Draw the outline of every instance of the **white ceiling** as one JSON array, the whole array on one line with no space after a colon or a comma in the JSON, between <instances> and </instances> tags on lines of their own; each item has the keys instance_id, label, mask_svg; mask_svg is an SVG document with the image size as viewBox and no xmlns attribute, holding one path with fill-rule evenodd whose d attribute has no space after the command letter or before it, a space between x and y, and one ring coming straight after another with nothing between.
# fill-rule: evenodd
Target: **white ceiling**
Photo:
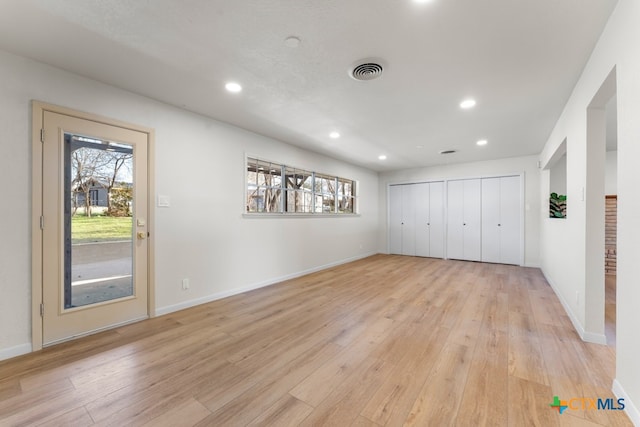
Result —
<instances>
[{"instance_id":1,"label":"white ceiling","mask_svg":"<svg viewBox=\"0 0 640 427\"><path fill-rule=\"evenodd\" d=\"M423 4L405 0L0 0L0 48L31 58L296 145L379 171L534 154L540 153L617 0L432 0ZM362 58L379 58L385 67L382 78L366 82L350 79L348 69ZM239 95L226 92L223 84L231 80L241 83L244 89ZM476 98L476 108L462 111L457 105L466 97ZM297 48L288 47L283 40L294 35L302 41ZM446 148L459 151L444 157L437 152ZM343 136L335 141L327 135L335 129ZM481 148L474 144L479 139L489 139L489 144ZM387 161L378 160L379 154L387 154Z\"/></svg>"}]
</instances>

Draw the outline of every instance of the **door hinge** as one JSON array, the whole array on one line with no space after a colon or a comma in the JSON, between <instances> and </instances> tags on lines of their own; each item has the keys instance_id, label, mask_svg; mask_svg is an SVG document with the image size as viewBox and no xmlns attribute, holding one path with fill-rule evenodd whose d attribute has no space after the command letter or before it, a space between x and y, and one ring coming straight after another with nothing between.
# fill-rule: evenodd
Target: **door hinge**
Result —
<instances>
[{"instance_id":1,"label":"door hinge","mask_svg":"<svg viewBox=\"0 0 640 427\"><path fill-rule=\"evenodd\" d=\"M44 217L42 214L40 217L40 226L41 230L44 230Z\"/></svg>"},{"instance_id":2,"label":"door hinge","mask_svg":"<svg viewBox=\"0 0 640 427\"><path fill-rule=\"evenodd\" d=\"M44 142L45 140L45 131L46 130L42 129L40 131L40 138L41 142Z\"/></svg>"},{"instance_id":3,"label":"door hinge","mask_svg":"<svg viewBox=\"0 0 640 427\"><path fill-rule=\"evenodd\" d=\"M43 317L44 315L44 303L41 303L40 306L40 316Z\"/></svg>"}]
</instances>

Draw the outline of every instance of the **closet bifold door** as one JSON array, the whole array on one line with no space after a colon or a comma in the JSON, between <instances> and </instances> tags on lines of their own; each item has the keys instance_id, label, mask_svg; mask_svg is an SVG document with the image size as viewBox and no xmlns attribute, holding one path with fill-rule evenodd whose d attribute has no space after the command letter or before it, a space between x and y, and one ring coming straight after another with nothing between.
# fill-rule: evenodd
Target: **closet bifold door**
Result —
<instances>
[{"instance_id":1,"label":"closet bifold door","mask_svg":"<svg viewBox=\"0 0 640 427\"><path fill-rule=\"evenodd\" d=\"M519 265L521 261L520 222L521 215L520 208L521 203L520 176L509 176L508 177L486 178L482 179L482 262L513 264Z\"/></svg>"},{"instance_id":2,"label":"closet bifold door","mask_svg":"<svg viewBox=\"0 0 640 427\"><path fill-rule=\"evenodd\" d=\"M415 204L415 255L423 257L429 257L430 255L430 183L420 183L412 185Z\"/></svg>"},{"instance_id":3,"label":"closet bifold door","mask_svg":"<svg viewBox=\"0 0 640 427\"><path fill-rule=\"evenodd\" d=\"M436 258L444 258L444 186L444 182L431 182L429 186L429 256Z\"/></svg>"},{"instance_id":4,"label":"closet bifold door","mask_svg":"<svg viewBox=\"0 0 640 427\"><path fill-rule=\"evenodd\" d=\"M452 180L447 183L447 258L475 261L481 261L481 179L464 179L462 180Z\"/></svg>"},{"instance_id":5,"label":"closet bifold door","mask_svg":"<svg viewBox=\"0 0 640 427\"><path fill-rule=\"evenodd\" d=\"M402 255L415 256L416 254L416 214L415 185L411 184L402 186Z\"/></svg>"},{"instance_id":6,"label":"closet bifold door","mask_svg":"<svg viewBox=\"0 0 640 427\"><path fill-rule=\"evenodd\" d=\"M389 208L389 252L392 254L402 254L402 185L393 185L389 187L389 194L388 198Z\"/></svg>"},{"instance_id":7,"label":"closet bifold door","mask_svg":"<svg viewBox=\"0 0 640 427\"><path fill-rule=\"evenodd\" d=\"M500 263L520 265L522 261L521 228L521 213L522 207L521 184L521 176L509 176L500 179L500 212L501 216L500 237Z\"/></svg>"}]
</instances>

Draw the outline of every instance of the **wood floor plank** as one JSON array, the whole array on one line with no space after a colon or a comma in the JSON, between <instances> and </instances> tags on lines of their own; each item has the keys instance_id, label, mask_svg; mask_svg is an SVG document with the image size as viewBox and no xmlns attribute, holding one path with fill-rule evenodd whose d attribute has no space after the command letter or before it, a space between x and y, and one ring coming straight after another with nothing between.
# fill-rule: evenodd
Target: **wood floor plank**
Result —
<instances>
[{"instance_id":1,"label":"wood floor plank","mask_svg":"<svg viewBox=\"0 0 640 427\"><path fill-rule=\"evenodd\" d=\"M347 347L341 353L324 364L308 376L290 391L291 395L315 407L355 370L359 368L363 361L372 352L368 349L381 340L390 329L393 324L393 320L384 317L378 319L370 325L368 329L361 331L358 340Z\"/></svg>"},{"instance_id":2,"label":"wood floor plank","mask_svg":"<svg viewBox=\"0 0 640 427\"><path fill-rule=\"evenodd\" d=\"M538 330L531 315L509 311L509 374L520 378L530 380L542 384L549 385L545 362L538 336Z\"/></svg>"},{"instance_id":3,"label":"wood floor plank","mask_svg":"<svg viewBox=\"0 0 640 427\"><path fill-rule=\"evenodd\" d=\"M441 425L449 425L456 418L464 389L471 360L471 352L468 347L454 343L447 343L439 355L423 388L418 395L412 409L407 418L405 425L410 426Z\"/></svg>"},{"instance_id":4,"label":"wood floor plank","mask_svg":"<svg viewBox=\"0 0 640 427\"><path fill-rule=\"evenodd\" d=\"M62 425L81 426L163 425L232 426L240 425L435 426L631 426L623 411L574 409L561 415L548 406L554 398L612 398L611 386L615 373L615 347L585 343L580 339L558 299L538 269L502 265L390 255L376 255L274 285L55 346L0 363L0 426ZM607 317L609 338L615 317Z\"/></svg>"},{"instance_id":5,"label":"wood floor plank","mask_svg":"<svg viewBox=\"0 0 640 427\"><path fill-rule=\"evenodd\" d=\"M380 425L401 425L409 414L420 391L423 387L446 341L450 331L446 328L438 327L427 332L431 334L426 338L420 335L415 335L415 340L405 342L400 348L404 356L395 363L395 370L370 398L360 414L366 418Z\"/></svg>"},{"instance_id":6,"label":"wood floor plank","mask_svg":"<svg viewBox=\"0 0 640 427\"><path fill-rule=\"evenodd\" d=\"M52 418L48 420L42 420L35 425L38 427L52 427L69 426L78 427L93 426L94 422L84 407L79 407L63 414Z\"/></svg>"},{"instance_id":7,"label":"wood floor plank","mask_svg":"<svg viewBox=\"0 0 640 427\"><path fill-rule=\"evenodd\" d=\"M493 330L486 325L481 331L475 348L464 391L456 419L456 425L461 427L470 426L486 426L486 427L507 425L507 413L502 404L496 403L508 401L508 361L507 354L502 350L507 346L508 336L505 332Z\"/></svg>"},{"instance_id":8,"label":"wood floor plank","mask_svg":"<svg viewBox=\"0 0 640 427\"><path fill-rule=\"evenodd\" d=\"M287 394L268 408L258 417L246 426L272 426L293 427L298 425L312 412L313 408L305 403Z\"/></svg>"},{"instance_id":9,"label":"wood floor plank","mask_svg":"<svg viewBox=\"0 0 640 427\"><path fill-rule=\"evenodd\" d=\"M142 427L171 427L180 426L187 427L195 425L212 413L210 411L195 399L189 399L183 403L165 412L148 422L142 425Z\"/></svg>"},{"instance_id":10,"label":"wood floor plank","mask_svg":"<svg viewBox=\"0 0 640 427\"><path fill-rule=\"evenodd\" d=\"M303 426L331 426L348 425L354 422L362 409L366 404L369 396L377 390L385 379L393 372L394 365L379 359L368 357L349 376L348 380L341 383L299 424Z\"/></svg>"},{"instance_id":11,"label":"wood floor plank","mask_svg":"<svg viewBox=\"0 0 640 427\"><path fill-rule=\"evenodd\" d=\"M314 348L306 352L282 366L225 405L213 412L213 416L218 426L246 425L267 411L281 398L288 395L288 391L321 365L328 358L335 357L336 351L336 346L328 343L320 349Z\"/></svg>"},{"instance_id":12,"label":"wood floor plank","mask_svg":"<svg viewBox=\"0 0 640 427\"><path fill-rule=\"evenodd\" d=\"M517 426L548 427L552 427L559 426L561 415L548 406L553 402L553 393L549 386L510 375L509 379L508 390L509 398L506 402L508 413L508 425Z\"/></svg>"}]
</instances>

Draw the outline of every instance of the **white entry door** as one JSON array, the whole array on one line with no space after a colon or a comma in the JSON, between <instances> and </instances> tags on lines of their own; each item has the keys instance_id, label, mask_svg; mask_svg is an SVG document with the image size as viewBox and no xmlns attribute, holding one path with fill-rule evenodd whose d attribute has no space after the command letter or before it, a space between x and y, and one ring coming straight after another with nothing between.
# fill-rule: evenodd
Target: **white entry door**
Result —
<instances>
[{"instance_id":1,"label":"white entry door","mask_svg":"<svg viewBox=\"0 0 640 427\"><path fill-rule=\"evenodd\" d=\"M42 160L41 189L42 305L42 345L48 345L107 328L148 317L148 223L147 165L149 133L73 114L66 110L44 107L34 109L34 123L41 119L36 114L42 114L42 153L33 156Z\"/></svg>"}]
</instances>

